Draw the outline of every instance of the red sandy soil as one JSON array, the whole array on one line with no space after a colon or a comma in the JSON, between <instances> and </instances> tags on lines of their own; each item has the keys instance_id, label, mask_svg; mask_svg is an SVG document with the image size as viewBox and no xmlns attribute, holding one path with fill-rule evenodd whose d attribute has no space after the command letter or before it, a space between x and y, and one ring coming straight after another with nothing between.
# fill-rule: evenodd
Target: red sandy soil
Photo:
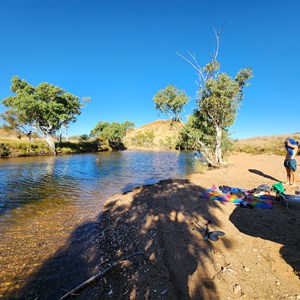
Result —
<instances>
[{"instance_id":1,"label":"red sandy soil","mask_svg":"<svg viewBox=\"0 0 300 300\"><path fill-rule=\"evenodd\" d=\"M262 184L271 185L279 181L285 181L285 171L283 165L283 157L272 155L256 155L238 154L231 157L227 167L211 170L204 174L195 174L184 180L166 180L154 185L137 188L128 193L115 195L106 201L103 210L84 240L75 246L77 250L84 244L87 251L80 254L80 260L85 262L86 269L78 262L78 268L83 276L75 282L59 280L46 291L42 289L35 291L36 299L58 299L73 288L90 277L112 266L107 273L72 297L78 299L204 299L212 300L237 299L300 299L300 210L286 208L282 203L275 201L272 209L251 209L243 208L231 203L202 199L200 194L213 185L225 185L247 189L252 189ZM226 234L217 241L206 241L196 229L194 221L198 219L203 224L208 220L212 221L210 230L222 230ZM18 295L26 295L35 288L34 279ZM294 195L295 187L288 187L286 192ZM132 254L136 255L126 259L121 259Z\"/></svg>"},{"instance_id":2,"label":"red sandy soil","mask_svg":"<svg viewBox=\"0 0 300 300\"><path fill-rule=\"evenodd\" d=\"M300 270L300 210L287 209L281 203L274 201L274 209L249 209L238 207L233 204L201 199L198 195L213 184L252 189L262 184L272 184L285 179L285 171L282 165L283 158L279 156L257 155L253 156L240 154L232 157L228 167L207 172L206 174L194 175L186 180L172 180L136 189L132 192L124 195L115 195L107 201L102 215L99 219L101 232L106 231L99 240L101 257L108 262L116 261L126 255L140 251L145 253L144 257L135 256L125 261L95 285L83 291L80 299L237 299L300 299L300 282L298 277ZM212 221L211 229L224 231L225 235L215 242L205 241L199 232L193 230L195 218L204 224L207 219ZM288 187L287 192L294 193L295 188Z\"/></svg>"}]
</instances>

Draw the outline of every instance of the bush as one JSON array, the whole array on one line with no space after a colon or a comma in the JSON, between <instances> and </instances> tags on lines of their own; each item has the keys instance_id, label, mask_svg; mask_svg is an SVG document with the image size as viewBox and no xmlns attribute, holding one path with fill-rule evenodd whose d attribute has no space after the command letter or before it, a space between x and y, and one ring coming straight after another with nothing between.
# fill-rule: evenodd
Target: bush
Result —
<instances>
[{"instance_id":1,"label":"bush","mask_svg":"<svg viewBox=\"0 0 300 300\"><path fill-rule=\"evenodd\" d=\"M140 133L135 136L131 139L131 144L135 146L140 146L144 147L155 146L153 141L154 139L154 132L152 131L147 131L143 133Z\"/></svg>"},{"instance_id":2,"label":"bush","mask_svg":"<svg viewBox=\"0 0 300 300\"><path fill-rule=\"evenodd\" d=\"M197 160L196 160L194 164L194 172L200 174L205 174L207 172L208 168L208 166L207 165L202 163L201 161Z\"/></svg>"},{"instance_id":3,"label":"bush","mask_svg":"<svg viewBox=\"0 0 300 300\"><path fill-rule=\"evenodd\" d=\"M100 143L100 141L96 139L97 140L91 141L82 141L75 143L66 141L59 143L56 144L56 149L58 153L63 153L67 154L74 153L81 153L94 152L103 151L102 146Z\"/></svg>"},{"instance_id":4,"label":"bush","mask_svg":"<svg viewBox=\"0 0 300 300\"><path fill-rule=\"evenodd\" d=\"M160 148L172 150L176 148L177 144L177 139L175 138L173 138L169 136L167 136L166 139L160 139L159 142L159 146Z\"/></svg>"},{"instance_id":5,"label":"bush","mask_svg":"<svg viewBox=\"0 0 300 300\"><path fill-rule=\"evenodd\" d=\"M9 156L11 152L10 151L9 147L4 143L0 143L0 157L5 157Z\"/></svg>"}]
</instances>

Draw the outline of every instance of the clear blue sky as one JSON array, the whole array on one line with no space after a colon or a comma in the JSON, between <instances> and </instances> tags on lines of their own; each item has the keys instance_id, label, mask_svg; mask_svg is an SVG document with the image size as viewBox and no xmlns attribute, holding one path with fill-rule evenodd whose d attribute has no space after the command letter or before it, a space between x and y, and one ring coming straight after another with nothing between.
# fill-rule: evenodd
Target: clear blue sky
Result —
<instances>
[{"instance_id":1,"label":"clear blue sky","mask_svg":"<svg viewBox=\"0 0 300 300\"><path fill-rule=\"evenodd\" d=\"M231 130L233 137L238 138L299 132L300 100L299 94L300 78L299 74L300 64L299 58L300 48L300 0L284 0L196 1L147 0L133 1L74 1L70 0L58 1L0 0L0 100L10 95L11 76L16 75L33 85L37 85L43 82L54 84L79 97L90 96L92 101L83 109L76 123L69 128L69 135L77 135L87 133L94 128L98 121L116 122L132 121L138 127L156 120L168 118L156 112L152 98L157 91L171 84L185 91L192 99L184 112L183 117L189 114L195 106L196 82L197 77L194 70L188 63L178 56L176 51L186 55L188 51L195 53L199 63L203 65L208 62L211 53L215 48L215 39L213 28L222 29L219 57L222 71L227 73L233 77L242 67L252 67L254 76L251 80L251 86L245 89L245 95L235 123ZM0 104L0 113L6 108Z\"/></svg>"}]
</instances>

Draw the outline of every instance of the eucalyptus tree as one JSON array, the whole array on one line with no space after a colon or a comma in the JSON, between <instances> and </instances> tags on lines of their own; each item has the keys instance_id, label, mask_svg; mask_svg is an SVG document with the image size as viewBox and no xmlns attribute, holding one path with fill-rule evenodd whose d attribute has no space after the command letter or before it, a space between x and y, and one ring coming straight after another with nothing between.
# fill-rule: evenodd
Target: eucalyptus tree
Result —
<instances>
[{"instance_id":1,"label":"eucalyptus tree","mask_svg":"<svg viewBox=\"0 0 300 300\"><path fill-rule=\"evenodd\" d=\"M252 68L244 68L239 71L234 78L225 73L220 73L220 64L217 59L219 51L220 34L215 31L216 43L216 50L211 56L210 61L203 67L200 66L195 55L189 52L187 57L178 53L178 55L187 61L197 72L198 77L197 81L198 91L197 90L196 106L193 112L192 119L189 123L189 127L185 131L191 136L197 136L197 142L201 152L205 154L208 161L214 165L219 165L223 163L222 150L222 136L235 121L238 109L241 103L243 96L243 91L244 87L248 86L247 80L252 77ZM162 98L157 96L165 94L160 90L153 99L156 104L156 108L163 112L167 111L174 114L176 118L180 119L178 113L182 111L181 103L183 105L186 103L180 102L175 102L175 108L172 101L171 103L168 97ZM209 132L214 136L213 142L203 138L206 131L206 137ZM195 133L191 134L192 130L199 130L198 134ZM209 127L213 127L214 130L208 130ZM214 144L214 148L211 152L212 144ZM167 105L162 104L167 102ZM169 89L168 86L165 91Z\"/></svg>"},{"instance_id":2,"label":"eucalyptus tree","mask_svg":"<svg viewBox=\"0 0 300 300\"><path fill-rule=\"evenodd\" d=\"M112 148L116 148L118 149L122 148L122 140L126 133L128 129L132 128L136 125L134 123L129 121L125 121L124 123L112 122L113 123L99 121L95 127L96 128L92 129L90 135L93 136L97 136L106 139Z\"/></svg>"},{"instance_id":3,"label":"eucalyptus tree","mask_svg":"<svg viewBox=\"0 0 300 300\"><path fill-rule=\"evenodd\" d=\"M75 96L61 88L45 82L35 87L16 76L12 76L12 81L11 90L15 95L4 98L1 103L9 109L4 113L8 122L12 126L16 127L26 134L29 128L31 128L40 133L47 143L52 152L56 154L54 139L55 134L60 131L62 127L66 127L70 124L76 121L76 117L81 114L81 109L84 105L84 102L89 101L89 97L80 99L79 97ZM13 119L13 122L8 121Z\"/></svg>"},{"instance_id":4,"label":"eucalyptus tree","mask_svg":"<svg viewBox=\"0 0 300 300\"><path fill-rule=\"evenodd\" d=\"M213 165L214 164L209 153L208 148L204 144L201 138L203 136L202 132L195 127L195 123L199 124L199 120L194 117L189 119L190 121L185 125L182 119L181 115L183 108L190 100L183 90L179 90L175 85L169 85L165 88L160 90L154 95L153 100L155 104L155 108L161 112L167 114L172 120L180 122L183 126L183 128L180 128L180 134L179 138L181 143L185 143L190 145L196 141L201 145L203 150L206 154L206 158L209 163ZM194 144L193 148L196 146Z\"/></svg>"},{"instance_id":5,"label":"eucalyptus tree","mask_svg":"<svg viewBox=\"0 0 300 300\"><path fill-rule=\"evenodd\" d=\"M5 122L2 126L2 127L5 131L14 132L19 139L21 139L22 135L22 134L29 135L31 131L31 127L29 126L24 122L23 121L22 114L18 114L18 112L12 109L9 109L0 115L0 118Z\"/></svg>"}]
</instances>

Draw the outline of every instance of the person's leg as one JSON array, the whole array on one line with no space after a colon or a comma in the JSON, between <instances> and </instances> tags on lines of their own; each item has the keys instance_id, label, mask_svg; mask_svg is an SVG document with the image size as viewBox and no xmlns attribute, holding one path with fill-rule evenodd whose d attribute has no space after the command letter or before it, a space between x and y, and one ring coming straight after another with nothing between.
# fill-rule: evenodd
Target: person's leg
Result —
<instances>
[{"instance_id":1,"label":"person's leg","mask_svg":"<svg viewBox=\"0 0 300 300\"><path fill-rule=\"evenodd\" d=\"M291 159L290 162L290 185L295 186L296 184L296 177L297 163L295 159Z\"/></svg>"},{"instance_id":2,"label":"person's leg","mask_svg":"<svg viewBox=\"0 0 300 300\"><path fill-rule=\"evenodd\" d=\"M287 181L283 184L290 184L291 176L291 170L290 169L286 167Z\"/></svg>"},{"instance_id":3,"label":"person's leg","mask_svg":"<svg viewBox=\"0 0 300 300\"><path fill-rule=\"evenodd\" d=\"M295 186L295 172L291 170L290 173L290 180L289 184L293 186Z\"/></svg>"}]
</instances>

